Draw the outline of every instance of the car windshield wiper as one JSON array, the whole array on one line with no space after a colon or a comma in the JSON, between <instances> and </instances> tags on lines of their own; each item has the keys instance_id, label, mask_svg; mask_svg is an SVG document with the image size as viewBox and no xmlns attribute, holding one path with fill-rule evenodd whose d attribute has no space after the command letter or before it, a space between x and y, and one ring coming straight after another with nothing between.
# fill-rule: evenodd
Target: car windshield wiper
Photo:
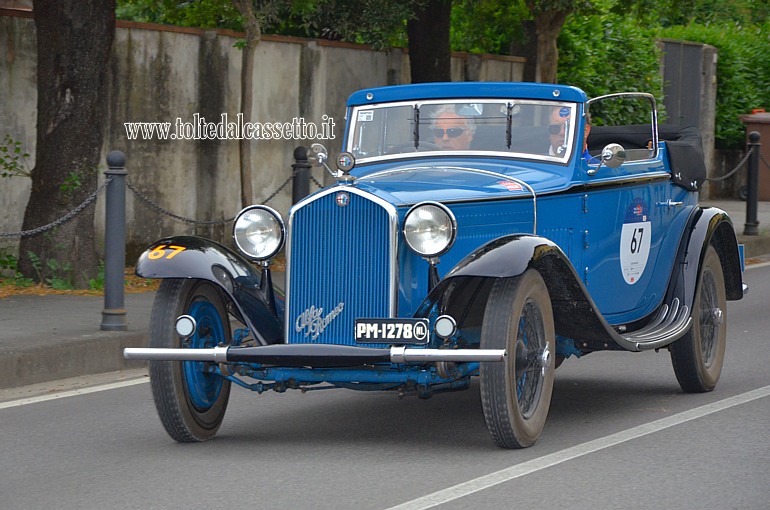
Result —
<instances>
[{"instance_id":1,"label":"car windshield wiper","mask_svg":"<svg viewBox=\"0 0 770 510\"><path fill-rule=\"evenodd\" d=\"M513 103L507 103L506 126L506 146L509 150L511 148L512 132L512 121Z\"/></svg>"},{"instance_id":2,"label":"car windshield wiper","mask_svg":"<svg viewBox=\"0 0 770 510\"><path fill-rule=\"evenodd\" d=\"M420 114L418 105L415 105L413 109L413 122L414 126L413 137L415 150L417 150L419 146L419 118Z\"/></svg>"}]
</instances>

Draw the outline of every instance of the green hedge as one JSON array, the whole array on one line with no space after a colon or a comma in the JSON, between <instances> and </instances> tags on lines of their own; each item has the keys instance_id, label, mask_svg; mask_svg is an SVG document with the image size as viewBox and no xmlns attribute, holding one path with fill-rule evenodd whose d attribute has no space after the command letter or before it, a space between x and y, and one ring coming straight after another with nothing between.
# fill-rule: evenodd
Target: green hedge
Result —
<instances>
[{"instance_id":1,"label":"green hedge","mask_svg":"<svg viewBox=\"0 0 770 510\"><path fill-rule=\"evenodd\" d=\"M657 99L662 97L663 85L660 70L660 54L654 34L649 30L641 28L633 19L609 14L584 15L574 15L569 17L559 37L559 59L558 82L580 87L591 97L618 92L635 91L652 93Z\"/></svg>"}]
</instances>

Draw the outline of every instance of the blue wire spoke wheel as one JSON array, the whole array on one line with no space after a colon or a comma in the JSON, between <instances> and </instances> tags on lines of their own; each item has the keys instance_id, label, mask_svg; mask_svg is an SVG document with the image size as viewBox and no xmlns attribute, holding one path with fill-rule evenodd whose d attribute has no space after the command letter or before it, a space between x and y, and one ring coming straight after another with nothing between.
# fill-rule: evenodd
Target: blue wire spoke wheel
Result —
<instances>
[{"instance_id":1,"label":"blue wire spoke wheel","mask_svg":"<svg viewBox=\"0 0 770 510\"><path fill-rule=\"evenodd\" d=\"M208 440L216 434L223 420L229 398L231 383L222 377L214 364L208 362L150 361L149 368L153 398L161 421L168 434L175 440L181 442L196 442ZM188 279L167 279L162 282L155 299L150 322L150 347L199 349L231 344L231 331L224 294L214 285L204 280ZM187 314L193 317L197 323L196 333L184 340L176 333L174 325L177 317Z\"/></svg>"}]
</instances>

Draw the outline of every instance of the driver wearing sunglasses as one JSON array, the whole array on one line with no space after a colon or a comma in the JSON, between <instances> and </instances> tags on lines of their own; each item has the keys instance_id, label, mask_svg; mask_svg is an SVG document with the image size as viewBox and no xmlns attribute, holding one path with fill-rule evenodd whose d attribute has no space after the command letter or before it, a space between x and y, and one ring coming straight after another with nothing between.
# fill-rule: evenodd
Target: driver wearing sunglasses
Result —
<instances>
[{"instance_id":1,"label":"driver wearing sunglasses","mask_svg":"<svg viewBox=\"0 0 770 510\"><path fill-rule=\"evenodd\" d=\"M459 115L449 106L438 111L432 123L432 132L435 144L445 150L468 150L475 133L475 124L473 120Z\"/></svg>"},{"instance_id":2,"label":"driver wearing sunglasses","mask_svg":"<svg viewBox=\"0 0 770 510\"><path fill-rule=\"evenodd\" d=\"M566 147L565 144L565 133L568 122L571 122L569 110L562 108L555 108L552 112L550 119L549 132L550 145L548 154L552 156L556 155L561 156ZM583 146L582 157L590 163L598 163L598 159L590 155L587 148L587 142L590 131L590 115L586 112L586 120L584 130Z\"/></svg>"}]
</instances>

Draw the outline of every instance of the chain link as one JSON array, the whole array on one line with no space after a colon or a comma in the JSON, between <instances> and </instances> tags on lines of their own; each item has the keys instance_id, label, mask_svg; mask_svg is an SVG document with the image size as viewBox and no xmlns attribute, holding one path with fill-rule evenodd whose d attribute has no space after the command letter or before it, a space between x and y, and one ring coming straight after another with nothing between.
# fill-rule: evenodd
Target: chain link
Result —
<instances>
[{"instance_id":1,"label":"chain link","mask_svg":"<svg viewBox=\"0 0 770 510\"><path fill-rule=\"evenodd\" d=\"M705 180L712 182L717 182L725 180L735 174L746 162L752 153L754 149L752 148L747 151L747 153L743 158L732 171L725 175L720 177L714 177L708 178Z\"/></svg>"},{"instance_id":2,"label":"chain link","mask_svg":"<svg viewBox=\"0 0 770 510\"><path fill-rule=\"evenodd\" d=\"M235 217L219 220L196 220L177 215L159 205L141 192L131 184L127 177L126 182L126 186L134 195L156 211L183 222L199 225L212 225L225 224L234 220Z\"/></svg>"},{"instance_id":3,"label":"chain link","mask_svg":"<svg viewBox=\"0 0 770 510\"><path fill-rule=\"evenodd\" d=\"M262 203L266 205L269 202L274 198L287 186L289 182L291 182L296 175L298 170L293 170L289 178L273 193L265 199Z\"/></svg>"},{"instance_id":4,"label":"chain link","mask_svg":"<svg viewBox=\"0 0 770 510\"><path fill-rule=\"evenodd\" d=\"M88 198L77 207L64 216L49 224L26 231L5 233L0 231L0 238L20 237L33 236L47 231L57 227L70 220L95 201L101 191L108 185L112 178L108 177ZM166 215L180 221L197 225L214 225L225 224L233 221L235 217L219 220L196 220L177 215L159 205L131 184L126 176L126 186L134 195L151 208L158 212ZM261 203L266 204L272 200L293 180L297 173L297 170L293 170L292 175ZM324 187L312 174L310 178L319 189Z\"/></svg>"},{"instance_id":5,"label":"chain link","mask_svg":"<svg viewBox=\"0 0 770 510\"><path fill-rule=\"evenodd\" d=\"M311 175L310 178L315 185L320 189L324 187L315 177Z\"/></svg>"},{"instance_id":6,"label":"chain link","mask_svg":"<svg viewBox=\"0 0 770 510\"><path fill-rule=\"evenodd\" d=\"M112 179L108 177L97 189L78 206L64 216L46 225L29 230L9 233L0 232L0 238L21 237L34 236L60 226L70 220L86 208L95 201L99 194L107 185Z\"/></svg>"}]
</instances>

